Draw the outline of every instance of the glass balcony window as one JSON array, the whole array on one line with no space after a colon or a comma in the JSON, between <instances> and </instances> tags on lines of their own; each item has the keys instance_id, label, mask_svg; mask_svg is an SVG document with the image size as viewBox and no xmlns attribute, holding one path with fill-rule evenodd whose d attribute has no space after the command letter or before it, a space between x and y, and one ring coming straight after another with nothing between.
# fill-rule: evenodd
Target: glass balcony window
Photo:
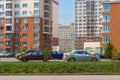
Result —
<instances>
[{"instance_id":1,"label":"glass balcony window","mask_svg":"<svg viewBox=\"0 0 120 80\"><path fill-rule=\"evenodd\" d=\"M110 22L110 15L103 15L103 22Z\"/></svg>"},{"instance_id":2,"label":"glass balcony window","mask_svg":"<svg viewBox=\"0 0 120 80\"><path fill-rule=\"evenodd\" d=\"M110 39L110 36L103 36L102 39L102 44L106 44L109 43Z\"/></svg>"},{"instance_id":3,"label":"glass balcony window","mask_svg":"<svg viewBox=\"0 0 120 80\"><path fill-rule=\"evenodd\" d=\"M105 12L110 12L110 4L103 4L103 8L102 11Z\"/></svg>"}]
</instances>

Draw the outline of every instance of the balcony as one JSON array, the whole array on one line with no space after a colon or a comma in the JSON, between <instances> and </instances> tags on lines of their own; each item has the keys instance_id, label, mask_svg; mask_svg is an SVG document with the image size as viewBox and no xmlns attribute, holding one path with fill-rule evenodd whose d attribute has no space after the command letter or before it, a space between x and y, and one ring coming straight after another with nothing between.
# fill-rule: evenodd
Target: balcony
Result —
<instances>
[{"instance_id":1,"label":"balcony","mask_svg":"<svg viewBox=\"0 0 120 80\"><path fill-rule=\"evenodd\" d=\"M7 31L4 32L6 33L13 33L15 32L11 30L7 30Z\"/></svg>"}]
</instances>

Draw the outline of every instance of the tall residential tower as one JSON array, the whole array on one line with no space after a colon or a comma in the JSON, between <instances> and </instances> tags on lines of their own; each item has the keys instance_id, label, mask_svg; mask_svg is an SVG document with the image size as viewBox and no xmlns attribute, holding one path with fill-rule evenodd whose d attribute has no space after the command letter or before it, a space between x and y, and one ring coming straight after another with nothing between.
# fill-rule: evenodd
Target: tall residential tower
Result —
<instances>
[{"instance_id":1,"label":"tall residential tower","mask_svg":"<svg viewBox=\"0 0 120 80\"><path fill-rule=\"evenodd\" d=\"M84 47L84 42L89 41L100 41L99 34L100 36L102 24L102 19L100 19L100 18L102 14L102 1L100 0L75 0L75 40L76 38L75 45L76 49L83 49Z\"/></svg>"}]
</instances>

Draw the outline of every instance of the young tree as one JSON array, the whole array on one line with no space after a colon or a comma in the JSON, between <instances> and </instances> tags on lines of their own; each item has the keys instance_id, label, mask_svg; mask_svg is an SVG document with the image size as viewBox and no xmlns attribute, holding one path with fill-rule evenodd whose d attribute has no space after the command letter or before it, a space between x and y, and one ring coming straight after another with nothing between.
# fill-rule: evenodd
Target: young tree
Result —
<instances>
[{"instance_id":1,"label":"young tree","mask_svg":"<svg viewBox=\"0 0 120 80\"><path fill-rule=\"evenodd\" d=\"M116 48L114 47L112 50L112 58L113 60L117 60L118 54L118 52Z\"/></svg>"},{"instance_id":2,"label":"young tree","mask_svg":"<svg viewBox=\"0 0 120 80\"><path fill-rule=\"evenodd\" d=\"M110 43L112 42L109 42L106 47L104 52L104 56L107 58L115 60L116 58L117 60L117 56L118 52L116 48Z\"/></svg>"},{"instance_id":3,"label":"young tree","mask_svg":"<svg viewBox=\"0 0 120 80\"><path fill-rule=\"evenodd\" d=\"M18 53L26 52L25 51L25 49L24 48L20 46L19 48L18 46Z\"/></svg>"},{"instance_id":4,"label":"young tree","mask_svg":"<svg viewBox=\"0 0 120 80\"><path fill-rule=\"evenodd\" d=\"M44 50L44 54L43 59L44 57L43 61L46 62L49 60L50 56L50 49L49 48L45 48Z\"/></svg>"}]
</instances>

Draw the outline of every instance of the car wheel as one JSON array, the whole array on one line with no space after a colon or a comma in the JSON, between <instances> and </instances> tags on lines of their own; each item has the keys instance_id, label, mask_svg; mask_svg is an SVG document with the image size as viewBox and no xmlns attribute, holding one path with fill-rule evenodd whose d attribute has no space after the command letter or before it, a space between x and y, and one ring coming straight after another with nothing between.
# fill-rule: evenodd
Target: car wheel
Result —
<instances>
[{"instance_id":1,"label":"car wheel","mask_svg":"<svg viewBox=\"0 0 120 80\"><path fill-rule=\"evenodd\" d=\"M21 61L26 62L28 61L28 59L24 59Z\"/></svg>"},{"instance_id":2,"label":"car wheel","mask_svg":"<svg viewBox=\"0 0 120 80\"><path fill-rule=\"evenodd\" d=\"M90 61L96 62L97 60L98 59L94 58Z\"/></svg>"},{"instance_id":3,"label":"car wheel","mask_svg":"<svg viewBox=\"0 0 120 80\"><path fill-rule=\"evenodd\" d=\"M74 62L75 60L75 58L69 58L69 60L67 61Z\"/></svg>"}]
</instances>

